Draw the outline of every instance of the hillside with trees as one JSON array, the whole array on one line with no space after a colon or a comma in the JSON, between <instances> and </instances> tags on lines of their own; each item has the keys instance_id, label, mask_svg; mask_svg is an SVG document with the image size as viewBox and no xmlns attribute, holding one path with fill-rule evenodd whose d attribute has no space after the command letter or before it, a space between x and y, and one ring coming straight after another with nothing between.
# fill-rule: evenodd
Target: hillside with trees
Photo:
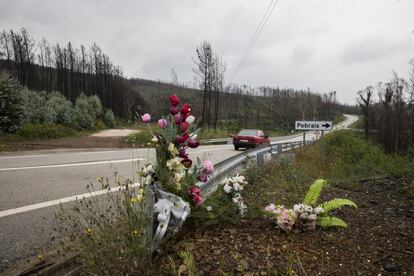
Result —
<instances>
[{"instance_id":1,"label":"hillside with trees","mask_svg":"<svg viewBox=\"0 0 414 276\"><path fill-rule=\"evenodd\" d=\"M67 45L51 44L45 38L38 42L23 27L20 31L1 31L0 36L0 69L9 73L22 85L31 90L50 92L57 91L73 102L83 93L88 96L97 95L105 108L113 110L116 116L130 120L145 110L156 118L169 113L164 102L167 95L176 94L185 101L190 101L199 126L211 129L225 128L230 130L244 128L261 128L266 130L292 131L295 120L332 120L341 113L356 113L356 107L341 105L336 100L336 92L321 94L309 90L299 90L275 87L252 87L244 85L225 84L226 65L208 42L204 41L195 50L194 63L195 85L191 87L179 84L177 80L170 82L151 81L136 78L126 79L120 67L114 64L96 43L89 47L82 45L78 48L74 47L70 41Z\"/></svg>"}]
</instances>

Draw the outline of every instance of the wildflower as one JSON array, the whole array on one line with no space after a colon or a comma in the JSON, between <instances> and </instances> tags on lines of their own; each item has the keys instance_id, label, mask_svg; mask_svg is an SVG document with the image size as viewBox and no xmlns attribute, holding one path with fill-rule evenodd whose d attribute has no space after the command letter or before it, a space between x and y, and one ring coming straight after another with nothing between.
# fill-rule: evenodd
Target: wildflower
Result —
<instances>
[{"instance_id":1,"label":"wildflower","mask_svg":"<svg viewBox=\"0 0 414 276\"><path fill-rule=\"evenodd\" d=\"M158 120L158 125L161 129L165 129L168 125L168 121L165 119L163 118Z\"/></svg>"},{"instance_id":2,"label":"wildflower","mask_svg":"<svg viewBox=\"0 0 414 276\"><path fill-rule=\"evenodd\" d=\"M135 197L131 198L130 202L131 200L131 203L136 203L137 202L137 198L133 198Z\"/></svg>"},{"instance_id":3,"label":"wildflower","mask_svg":"<svg viewBox=\"0 0 414 276\"><path fill-rule=\"evenodd\" d=\"M223 189L226 193L230 193L232 190L232 186L227 184L228 183L226 183L223 188Z\"/></svg>"},{"instance_id":4,"label":"wildflower","mask_svg":"<svg viewBox=\"0 0 414 276\"><path fill-rule=\"evenodd\" d=\"M178 155L179 153L177 149L173 143L170 143L168 147L168 151L174 156Z\"/></svg>"},{"instance_id":5,"label":"wildflower","mask_svg":"<svg viewBox=\"0 0 414 276\"><path fill-rule=\"evenodd\" d=\"M138 202L142 202L144 201L144 197L145 193L143 189L139 189L138 193L136 197L136 199Z\"/></svg>"},{"instance_id":6,"label":"wildflower","mask_svg":"<svg viewBox=\"0 0 414 276\"><path fill-rule=\"evenodd\" d=\"M135 236L139 236L139 231L138 230L134 230L133 233Z\"/></svg>"},{"instance_id":7,"label":"wildflower","mask_svg":"<svg viewBox=\"0 0 414 276\"><path fill-rule=\"evenodd\" d=\"M318 207L314 208L314 212L317 216L318 215L324 212L323 208L321 207Z\"/></svg>"},{"instance_id":8,"label":"wildflower","mask_svg":"<svg viewBox=\"0 0 414 276\"><path fill-rule=\"evenodd\" d=\"M96 181L100 183L103 182L103 177L98 177L97 176Z\"/></svg>"},{"instance_id":9,"label":"wildflower","mask_svg":"<svg viewBox=\"0 0 414 276\"><path fill-rule=\"evenodd\" d=\"M192 115L190 115L186 118L186 122L190 124L194 123L195 119L196 118Z\"/></svg>"},{"instance_id":10,"label":"wildflower","mask_svg":"<svg viewBox=\"0 0 414 276\"><path fill-rule=\"evenodd\" d=\"M180 101L177 95L173 94L175 95L171 95L169 98L170 104L175 107L176 106L180 103Z\"/></svg>"},{"instance_id":11,"label":"wildflower","mask_svg":"<svg viewBox=\"0 0 414 276\"><path fill-rule=\"evenodd\" d=\"M206 209L208 212L211 212L213 208L211 206L207 206Z\"/></svg>"},{"instance_id":12,"label":"wildflower","mask_svg":"<svg viewBox=\"0 0 414 276\"><path fill-rule=\"evenodd\" d=\"M90 235L92 234L93 230L89 227L87 227L86 230L87 234Z\"/></svg>"},{"instance_id":13,"label":"wildflower","mask_svg":"<svg viewBox=\"0 0 414 276\"><path fill-rule=\"evenodd\" d=\"M44 256L42 254L38 254L37 257L40 262L43 262L44 260Z\"/></svg>"},{"instance_id":14,"label":"wildflower","mask_svg":"<svg viewBox=\"0 0 414 276\"><path fill-rule=\"evenodd\" d=\"M150 114L146 113L140 117L142 118L142 119L144 123L149 123L151 119L151 118Z\"/></svg>"}]
</instances>

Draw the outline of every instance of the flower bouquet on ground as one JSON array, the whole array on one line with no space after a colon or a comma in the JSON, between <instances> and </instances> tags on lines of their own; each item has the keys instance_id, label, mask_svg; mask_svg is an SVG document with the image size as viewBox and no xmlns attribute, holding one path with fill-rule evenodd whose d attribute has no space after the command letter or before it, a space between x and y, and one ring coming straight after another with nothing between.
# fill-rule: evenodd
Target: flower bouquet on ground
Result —
<instances>
[{"instance_id":1,"label":"flower bouquet on ground","mask_svg":"<svg viewBox=\"0 0 414 276\"><path fill-rule=\"evenodd\" d=\"M197 137L198 130L194 129L193 125L195 118L192 114L190 105L186 103L181 104L179 98L175 95L169 96L170 108L170 114L157 120L157 125L154 130L149 123L152 117L148 113L141 116L144 123L148 123L148 126L151 130L153 137L152 141L154 145L156 153L156 165L149 164L139 173L146 179L144 183L152 185L155 196L155 212L157 215L158 226L155 236L161 239L166 233L168 229L172 232L178 231L182 224L190 214L192 209L197 209L204 203L201 194L201 189L195 184L200 181L205 183L213 173L214 169L213 163L209 160L192 162L187 151L190 148L197 148L199 144Z\"/></svg>"},{"instance_id":2,"label":"flower bouquet on ground","mask_svg":"<svg viewBox=\"0 0 414 276\"><path fill-rule=\"evenodd\" d=\"M302 204L295 204L293 209L288 209L281 205L270 204L265 208L265 212L273 219L281 230L288 232L294 229L301 231L314 230L316 226L325 227L331 227L336 226L343 227L347 227L346 222L339 218L330 215L330 211L334 210L346 205L357 208L357 205L352 201L348 199L334 199L318 205L316 204L322 189L326 184L326 180L319 179L312 184L309 189Z\"/></svg>"}]
</instances>

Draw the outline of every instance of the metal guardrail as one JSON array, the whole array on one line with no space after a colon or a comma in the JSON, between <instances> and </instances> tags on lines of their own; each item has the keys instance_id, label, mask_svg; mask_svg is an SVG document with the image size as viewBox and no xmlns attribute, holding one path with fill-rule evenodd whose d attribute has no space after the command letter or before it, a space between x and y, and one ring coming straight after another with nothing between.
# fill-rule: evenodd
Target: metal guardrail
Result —
<instances>
[{"instance_id":1,"label":"metal guardrail","mask_svg":"<svg viewBox=\"0 0 414 276\"><path fill-rule=\"evenodd\" d=\"M270 146L251 149L241 153L222 161L215 165L215 170L212 177L206 182L198 182L197 185L202 189L204 196L207 196L215 190L218 184L222 182L226 177L244 164L248 162L256 162L257 165L263 164L264 160L266 154L275 155L279 155L286 151L292 150L292 149L305 146L313 143L316 141L306 141L304 145L304 141L296 142L283 142L285 143L274 142L269 145Z\"/></svg>"}]
</instances>

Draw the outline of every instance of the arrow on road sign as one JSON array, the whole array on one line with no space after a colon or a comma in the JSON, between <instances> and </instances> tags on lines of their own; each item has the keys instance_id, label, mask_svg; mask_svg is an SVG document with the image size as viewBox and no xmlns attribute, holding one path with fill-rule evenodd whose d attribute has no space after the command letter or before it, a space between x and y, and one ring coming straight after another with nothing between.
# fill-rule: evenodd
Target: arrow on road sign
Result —
<instances>
[{"instance_id":1,"label":"arrow on road sign","mask_svg":"<svg viewBox=\"0 0 414 276\"><path fill-rule=\"evenodd\" d=\"M330 124L326 123L322 125L323 127L328 128L331 126Z\"/></svg>"}]
</instances>

